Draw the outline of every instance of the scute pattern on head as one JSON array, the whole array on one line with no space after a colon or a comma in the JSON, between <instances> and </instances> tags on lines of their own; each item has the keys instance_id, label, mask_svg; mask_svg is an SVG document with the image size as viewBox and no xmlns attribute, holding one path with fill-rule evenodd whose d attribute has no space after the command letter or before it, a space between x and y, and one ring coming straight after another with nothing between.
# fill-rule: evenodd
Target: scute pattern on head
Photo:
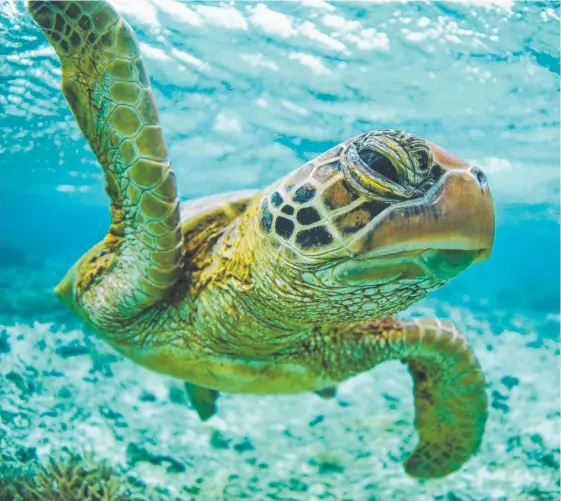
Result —
<instances>
[{"instance_id":1,"label":"scute pattern on head","mask_svg":"<svg viewBox=\"0 0 561 501\"><path fill-rule=\"evenodd\" d=\"M426 147L412 135L396 131L378 131L349 140L335 147L304 165L274 185L269 191L260 208L260 226L263 232L276 240L273 246L285 249L285 254L291 258L299 255L304 263L311 258L317 258L328 253L330 257L336 257L339 250L343 256L346 239L358 232L390 205L391 200L376 199L363 193L349 184L349 177L343 170L344 159L343 155L351 145L358 147L364 144L373 137L388 137L407 147L412 147L411 153L421 156Z\"/></svg>"},{"instance_id":2,"label":"scute pattern on head","mask_svg":"<svg viewBox=\"0 0 561 501\"><path fill-rule=\"evenodd\" d=\"M342 245L337 236L329 226L330 208L319 203L327 182L342 175L339 170L337 155L326 159L325 155L313 161L309 162L274 186L262 202L260 213L260 226L263 231L277 239L277 245L290 247L292 252L301 253L303 257L307 254L312 254L335 250Z\"/></svg>"}]
</instances>

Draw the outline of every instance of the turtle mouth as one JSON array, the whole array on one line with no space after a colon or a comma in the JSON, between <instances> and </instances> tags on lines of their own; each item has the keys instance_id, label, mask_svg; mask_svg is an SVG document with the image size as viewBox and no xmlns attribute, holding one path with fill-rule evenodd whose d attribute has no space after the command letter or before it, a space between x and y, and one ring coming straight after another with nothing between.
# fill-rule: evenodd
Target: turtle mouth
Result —
<instances>
[{"instance_id":1,"label":"turtle mouth","mask_svg":"<svg viewBox=\"0 0 561 501\"><path fill-rule=\"evenodd\" d=\"M398 283L402 281L413 283L423 281L429 277L431 285L442 284L450 280L458 275L480 259L481 250L419 249L373 257L346 260L338 264L333 271L333 277L339 283L347 286L382 285L389 283Z\"/></svg>"},{"instance_id":2,"label":"turtle mouth","mask_svg":"<svg viewBox=\"0 0 561 501\"><path fill-rule=\"evenodd\" d=\"M442 259L457 260L461 254L465 257L469 255L473 263L483 261L490 256L494 241L495 223L492 197L485 176L477 167L449 170L423 197L394 204L390 206L381 213L346 245L347 250L357 259L369 260L392 256L404 256L408 253L426 253L430 251L438 254ZM434 268L436 265L428 260L426 265Z\"/></svg>"}]
</instances>

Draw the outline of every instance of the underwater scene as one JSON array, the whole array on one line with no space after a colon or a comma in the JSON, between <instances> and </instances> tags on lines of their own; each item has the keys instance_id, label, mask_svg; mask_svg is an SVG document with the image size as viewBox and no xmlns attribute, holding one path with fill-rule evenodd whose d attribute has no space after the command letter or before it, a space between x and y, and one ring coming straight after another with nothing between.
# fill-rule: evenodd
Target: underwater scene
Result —
<instances>
[{"instance_id":1,"label":"underwater scene","mask_svg":"<svg viewBox=\"0 0 561 501\"><path fill-rule=\"evenodd\" d=\"M371 501L551 501L560 499L560 326L559 129L560 2L521 2L510 0L406 1L242 1L112 0L108 2L0 1L0 500Z\"/></svg>"}]
</instances>

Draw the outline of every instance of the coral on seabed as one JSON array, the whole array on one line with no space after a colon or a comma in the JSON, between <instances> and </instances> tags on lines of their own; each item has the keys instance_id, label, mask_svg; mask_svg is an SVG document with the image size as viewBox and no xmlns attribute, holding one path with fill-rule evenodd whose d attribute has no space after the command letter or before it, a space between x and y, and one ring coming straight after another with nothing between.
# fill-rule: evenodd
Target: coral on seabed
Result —
<instances>
[{"instance_id":1,"label":"coral on seabed","mask_svg":"<svg viewBox=\"0 0 561 501\"><path fill-rule=\"evenodd\" d=\"M84 457L75 453L67 452L56 458L49 458L47 465L40 465L35 468L33 474L17 478L12 475L0 477L0 501L125 501L129 499L130 490L126 480L122 478L116 471L104 462L99 462L88 456Z\"/></svg>"}]
</instances>

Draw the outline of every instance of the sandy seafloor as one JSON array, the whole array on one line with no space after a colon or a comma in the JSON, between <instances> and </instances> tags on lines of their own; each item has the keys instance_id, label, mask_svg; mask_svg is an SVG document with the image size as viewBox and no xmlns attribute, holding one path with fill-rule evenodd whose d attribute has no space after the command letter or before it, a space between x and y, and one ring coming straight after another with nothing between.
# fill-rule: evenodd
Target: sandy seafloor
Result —
<instances>
[{"instance_id":1,"label":"sandy seafloor","mask_svg":"<svg viewBox=\"0 0 561 501\"><path fill-rule=\"evenodd\" d=\"M555 338L560 318L551 315L539 318L484 307L453 307L440 300L428 300L410 311L411 315L438 315L453 321L466 332L484 368L489 384L490 416L482 450L461 471L441 480L419 481L406 477L400 463L414 445L411 381L402 364L388 362L339 386L336 400L323 400L314 395L256 397L222 395L218 415L204 424L187 405L179 382L144 369L121 357L88 332L47 295L27 293L14 302L38 313L35 321L14 314L2 316L0 328L0 440L3 471L22 469L66 447L73 451L90 451L125 469L127 474L149 486L159 487L160 499L231 500L335 500L372 501L395 500L558 500L559 485L559 408L558 347ZM26 284L18 278L18 269L3 269L2 289L17 294L11 287L23 288Z\"/></svg>"},{"instance_id":2,"label":"sandy seafloor","mask_svg":"<svg viewBox=\"0 0 561 501\"><path fill-rule=\"evenodd\" d=\"M146 61L182 197L189 198L238 189L263 187L346 138L377 128L404 128L429 139L484 168L496 202L497 238L491 259L469 270L433 296L403 314L438 315L452 321L468 335L489 380L490 417L482 449L461 471L441 480L420 482L405 476L400 462L414 446L411 380L400 363L387 363L340 386L336 400L325 401L314 395L282 397L221 396L219 415L202 424L184 400L181 383L141 368L115 354L58 303L51 290L70 265L107 230L108 216L100 170L60 94L60 65L19 0L0 0L0 475L3 482L66 448L75 452L92 451L143 484L156 487L162 499L198 500L475 501L559 500L559 64L559 2L516 2L509 0L437 2L158 2L115 2L136 31Z\"/></svg>"}]
</instances>

